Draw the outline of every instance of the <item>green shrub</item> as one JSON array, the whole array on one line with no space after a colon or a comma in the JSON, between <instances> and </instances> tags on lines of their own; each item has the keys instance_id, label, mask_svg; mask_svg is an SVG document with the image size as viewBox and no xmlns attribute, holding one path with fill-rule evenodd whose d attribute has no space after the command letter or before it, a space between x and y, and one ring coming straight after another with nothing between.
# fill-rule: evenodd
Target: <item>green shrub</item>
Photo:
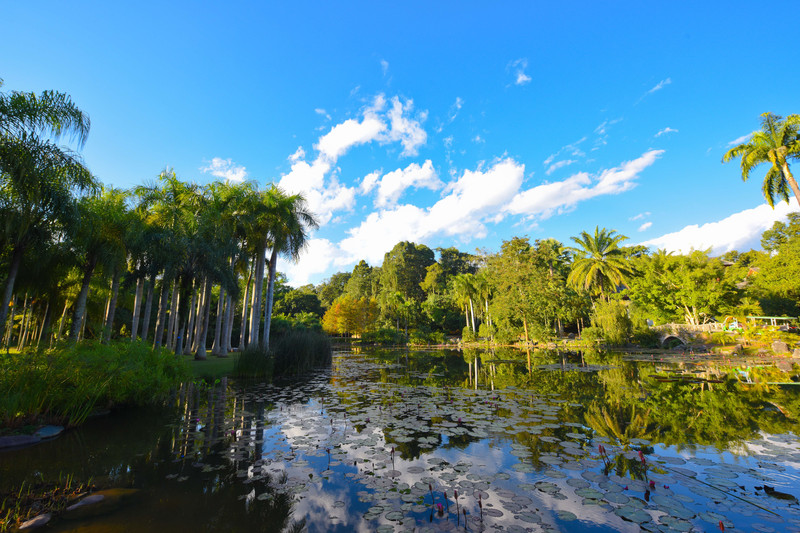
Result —
<instances>
[{"instance_id":1,"label":"green shrub","mask_svg":"<svg viewBox=\"0 0 800 533\"><path fill-rule=\"evenodd\" d=\"M477 341L477 334L473 332L469 326L465 326L462 331L462 342L466 343L473 342Z\"/></svg>"},{"instance_id":2,"label":"green shrub","mask_svg":"<svg viewBox=\"0 0 800 533\"><path fill-rule=\"evenodd\" d=\"M332 349L330 339L327 335L319 331L299 329L289 332L271 341L270 348L270 356L273 361L274 374L278 376L305 373L313 368L330 364L332 359Z\"/></svg>"},{"instance_id":3,"label":"green shrub","mask_svg":"<svg viewBox=\"0 0 800 533\"><path fill-rule=\"evenodd\" d=\"M387 345L405 345L407 341L406 337L402 331L399 331L393 328L385 327L372 331L366 332L361 335L361 342L364 344Z\"/></svg>"},{"instance_id":4,"label":"green shrub","mask_svg":"<svg viewBox=\"0 0 800 533\"><path fill-rule=\"evenodd\" d=\"M590 342L602 341L604 338L602 329L598 327L585 327L581 332L581 339Z\"/></svg>"},{"instance_id":5,"label":"green shrub","mask_svg":"<svg viewBox=\"0 0 800 533\"><path fill-rule=\"evenodd\" d=\"M649 328L636 330L633 335L633 342L644 348L657 348L661 347L660 336L658 332Z\"/></svg>"},{"instance_id":6,"label":"green shrub","mask_svg":"<svg viewBox=\"0 0 800 533\"><path fill-rule=\"evenodd\" d=\"M595 303L591 318L593 326L601 328L604 340L611 345L622 345L628 342L631 336L632 330L632 324L628 314L626 306L620 301L613 300L607 301L600 301Z\"/></svg>"},{"instance_id":7,"label":"green shrub","mask_svg":"<svg viewBox=\"0 0 800 533\"><path fill-rule=\"evenodd\" d=\"M411 330L409 337L409 343L413 345L442 345L445 341L445 336L443 332L439 331L427 331L417 329L419 330Z\"/></svg>"},{"instance_id":8,"label":"green shrub","mask_svg":"<svg viewBox=\"0 0 800 533\"><path fill-rule=\"evenodd\" d=\"M254 346L252 345L247 347L239 353L239 356L234 365L233 374L238 377L249 378L263 378L270 379L273 374L274 362L272 357L260 346Z\"/></svg>"},{"instance_id":9,"label":"green shrub","mask_svg":"<svg viewBox=\"0 0 800 533\"><path fill-rule=\"evenodd\" d=\"M0 357L0 422L1 426L16 427L26 424L49 422L70 425L80 424L94 410L101 407L156 404L163 400L170 390L188 378L190 374L186 362L165 349L155 352L147 345L137 342L124 341L108 344L86 341L75 345L66 345L44 352L26 352L8 357Z\"/></svg>"}]
</instances>

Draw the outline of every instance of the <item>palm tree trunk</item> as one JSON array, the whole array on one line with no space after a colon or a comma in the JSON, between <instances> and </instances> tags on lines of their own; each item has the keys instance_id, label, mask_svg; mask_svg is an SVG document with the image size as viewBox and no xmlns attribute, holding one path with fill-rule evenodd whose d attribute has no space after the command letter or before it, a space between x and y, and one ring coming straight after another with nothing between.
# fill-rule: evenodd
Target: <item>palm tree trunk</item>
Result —
<instances>
[{"instance_id":1,"label":"palm tree trunk","mask_svg":"<svg viewBox=\"0 0 800 533\"><path fill-rule=\"evenodd\" d=\"M228 353L232 351L232 336L234 312L234 300L232 295L228 293L227 297L226 326L225 341L223 355L227 356Z\"/></svg>"},{"instance_id":2,"label":"palm tree trunk","mask_svg":"<svg viewBox=\"0 0 800 533\"><path fill-rule=\"evenodd\" d=\"M38 337L37 342L37 351L40 349L43 338L50 336L50 328L52 311L51 300L54 298L48 298L46 305L41 327Z\"/></svg>"},{"instance_id":3,"label":"palm tree trunk","mask_svg":"<svg viewBox=\"0 0 800 533\"><path fill-rule=\"evenodd\" d=\"M3 299L0 303L0 339L5 333L6 321L8 315L9 305L13 292L15 282L24 252L24 248L18 246L13 250L9 267L9 271L7 276Z\"/></svg>"},{"instance_id":4,"label":"palm tree trunk","mask_svg":"<svg viewBox=\"0 0 800 533\"><path fill-rule=\"evenodd\" d=\"M131 340L134 341L136 340L139 327L140 315L144 285L144 281L142 277L138 277L137 282L132 316L131 331Z\"/></svg>"},{"instance_id":5,"label":"palm tree trunk","mask_svg":"<svg viewBox=\"0 0 800 533\"><path fill-rule=\"evenodd\" d=\"M250 286L254 268L253 264L250 269L250 271L243 295L240 334L240 339L238 349L240 351L244 349L246 345L247 314L248 308L248 298L250 290Z\"/></svg>"},{"instance_id":6,"label":"palm tree trunk","mask_svg":"<svg viewBox=\"0 0 800 533\"><path fill-rule=\"evenodd\" d=\"M90 258L84 268L84 274L80 291L76 300L75 309L73 313L72 326L70 337L73 342L77 342L81 332L81 328L86 312L86 306L89 289L89 285L97 262L96 258Z\"/></svg>"},{"instance_id":7,"label":"palm tree trunk","mask_svg":"<svg viewBox=\"0 0 800 533\"><path fill-rule=\"evenodd\" d=\"M204 277L201 281L198 290L198 297L197 306L193 328L193 342L191 346L191 353L195 353L197 351L199 344L199 339L200 329L202 328L203 314L206 299L208 296L206 292L206 283L207 277Z\"/></svg>"},{"instance_id":8,"label":"palm tree trunk","mask_svg":"<svg viewBox=\"0 0 800 533\"><path fill-rule=\"evenodd\" d=\"M158 311L154 340L154 349L156 350L162 347L165 326L167 307L168 292L171 281L166 279L166 277L162 280L159 301L159 313Z\"/></svg>"},{"instance_id":9,"label":"palm tree trunk","mask_svg":"<svg viewBox=\"0 0 800 533\"><path fill-rule=\"evenodd\" d=\"M145 301L145 307L143 315L141 330L141 339L143 342L147 342L149 330L153 297L155 281L155 276L151 276L148 284L147 293Z\"/></svg>"},{"instance_id":10,"label":"palm tree trunk","mask_svg":"<svg viewBox=\"0 0 800 533\"><path fill-rule=\"evenodd\" d=\"M256 270L254 286L253 301L251 308L250 335L249 344L254 344L259 345L260 315L261 310L265 263L266 246L261 246L256 255Z\"/></svg>"},{"instance_id":11,"label":"palm tree trunk","mask_svg":"<svg viewBox=\"0 0 800 533\"><path fill-rule=\"evenodd\" d=\"M104 342L109 342L111 337L117 304L121 273L119 267L115 267L112 279L112 285L108 311L107 314L106 321L103 333L104 335Z\"/></svg>"},{"instance_id":12,"label":"palm tree trunk","mask_svg":"<svg viewBox=\"0 0 800 533\"><path fill-rule=\"evenodd\" d=\"M178 287L179 285L177 277L173 284L170 301L169 316L167 324L166 341L166 347L170 349L174 349L173 338L173 334L175 327L175 323L177 312Z\"/></svg>"},{"instance_id":13,"label":"palm tree trunk","mask_svg":"<svg viewBox=\"0 0 800 533\"><path fill-rule=\"evenodd\" d=\"M472 298L470 296L469 300L470 308L471 320L471 324L473 333L477 332L476 331L476 325L474 309Z\"/></svg>"},{"instance_id":14,"label":"palm tree trunk","mask_svg":"<svg viewBox=\"0 0 800 533\"><path fill-rule=\"evenodd\" d=\"M195 360L206 360L207 356L206 349L206 337L208 321L208 315L210 311L210 303L211 281L210 277L207 276L203 293L203 304L202 315L198 317L198 322L201 327L197 337L198 341L198 347L195 356Z\"/></svg>"},{"instance_id":15,"label":"palm tree trunk","mask_svg":"<svg viewBox=\"0 0 800 533\"><path fill-rule=\"evenodd\" d=\"M212 354L216 356L220 355L224 342L221 336L223 332L222 326L224 319L224 314L225 292L224 287L220 284L217 309L215 320L215 325L214 340L212 346Z\"/></svg>"},{"instance_id":16,"label":"palm tree trunk","mask_svg":"<svg viewBox=\"0 0 800 533\"><path fill-rule=\"evenodd\" d=\"M784 177L788 183L793 192L798 203L800 206L800 189L789 168L788 162L784 161L781 167Z\"/></svg>"},{"instance_id":17,"label":"palm tree trunk","mask_svg":"<svg viewBox=\"0 0 800 533\"><path fill-rule=\"evenodd\" d=\"M195 349L193 343L195 336L193 335L197 313L198 302L197 301L197 295L198 291L197 284L193 281L193 290L189 308L190 312L187 329L186 347L183 354L189 355Z\"/></svg>"},{"instance_id":18,"label":"palm tree trunk","mask_svg":"<svg viewBox=\"0 0 800 533\"><path fill-rule=\"evenodd\" d=\"M62 338L63 333L63 329L66 321L66 315L70 304L69 300L65 300L65 304L59 323L59 327L56 338L56 342L60 342ZM51 345L52 348L52 342Z\"/></svg>"},{"instance_id":19,"label":"palm tree trunk","mask_svg":"<svg viewBox=\"0 0 800 533\"><path fill-rule=\"evenodd\" d=\"M23 306L23 310L22 317L20 324L20 329L19 334L17 340L17 349L18 351L22 350L27 332L28 325L30 318L30 307L28 298L28 294L26 293L25 301Z\"/></svg>"},{"instance_id":20,"label":"palm tree trunk","mask_svg":"<svg viewBox=\"0 0 800 533\"><path fill-rule=\"evenodd\" d=\"M5 335L1 337L3 341L3 345L6 349L8 351L10 344L11 335L11 331L13 328L13 320L17 297L11 297L10 309L8 313L8 317L5 326Z\"/></svg>"},{"instance_id":21,"label":"palm tree trunk","mask_svg":"<svg viewBox=\"0 0 800 533\"><path fill-rule=\"evenodd\" d=\"M274 284L276 273L276 264L278 251L277 248L273 248L269 263L267 298L265 309L264 330L264 335L263 344L265 353L269 350L269 338L271 326L271 320L274 298Z\"/></svg>"}]
</instances>

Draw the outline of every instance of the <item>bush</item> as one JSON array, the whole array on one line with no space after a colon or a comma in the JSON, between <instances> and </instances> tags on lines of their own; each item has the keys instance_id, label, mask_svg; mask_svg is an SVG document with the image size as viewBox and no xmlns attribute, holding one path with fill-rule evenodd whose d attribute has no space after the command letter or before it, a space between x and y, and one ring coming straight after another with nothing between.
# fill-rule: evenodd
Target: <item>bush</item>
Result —
<instances>
[{"instance_id":1,"label":"bush","mask_svg":"<svg viewBox=\"0 0 800 533\"><path fill-rule=\"evenodd\" d=\"M413 345L441 345L445 343L445 336L443 332L439 331L433 331L433 332L421 330L412 330L409 336L409 343Z\"/></svg>"},{"instance_id":2,"label":"bush","mask_svg":"<svg viewBox=\"0 0 800 533\"><path fill-rule=\"evenodd\" d=\"M264 378L269 379L272 377L274 368L273 359L261 346L256 346L250 345L240 352L234 366L233 372L234 376L245 378Z\"/></svg>"},{"instance_id":3,"label":"bush","mask_svg":"<svg viewBox=\"0 0 800 533\"><path fill-rule=\"evenodd\" d=\"M271 341L270 348L270 355L274 362L274 374L279 376L304 373L316 367L330 364L332 359L332 349L330 339L327 335L319 331L296 329Z\"/></svg>"},{"instance_id":4,"label":"bush","mask_svg":"<svg viewBox=\"0 0 800 533\"><path fill-rule=\"evenodd\" d=\"M364 344L389 345L404 345L408 342L404 333L393 328L384 327L373 331L366 332L361 335L361 342Z\"/></svg>"},{"instance_id":5,"label":"bush","mask_svg":"<svg viewBox=\"0 0 800 533\"><path fill-rule=\"evenodd\" d=\"M469 326L465 326L462 331L462 342L466 343L473 342L477 341L477 334L473 332Z\"/></svg>"},{"instance_id":6,"label":"bush","mask_svg":"<svg viewBox=\"0 0 800 533\"><path fill-rule=\"evenodd\" d=\"M99 407L157 404L167 397L168 392L190 376L189 368L183 358L176 357L168 350L153 351L149 346L139 342L122 341L105 345L94 341L86 341L75 345L66 345L44 352L24 352L15 356L0 358L0 422L1 426L14 427L26 424L57 423L70 426L82 423L91 412Z\"/></svg>"},{"instance_id":7,"label":"bush","mask_svg":"<svg viewBox=\"0 0 800 533\"><path fill-rule=\"evenodd\" d=\"M633 337L633 342L644 348L661 348L660 336L657 331L648 328L646 329L641 329L634 332Z\"/></svg>"},{"instance_id":8,"label":"bush","mask_svg":"<svg viewBox=\"0 0 800 533\"><path fill-rule=\"evenodd\" d=\"M600 328L606 342L612 345L622 345L628 342L631 336L632 330L632 324L627 312L627 308L622 302L614 300L606 301L601 300L595 303L591 318L593 326Z\"/></svg>"},{"instance_id":9,"label":"bush","mask_svg":"<svg viewBox=\"0 0 800 533\"><path fill-rule=\"evenodd\" d=\"M603 330L598 327L585 327L581 332L581 339L589 342L593 342L600 341L604 340Z\"/></svg>"}]
</instances>

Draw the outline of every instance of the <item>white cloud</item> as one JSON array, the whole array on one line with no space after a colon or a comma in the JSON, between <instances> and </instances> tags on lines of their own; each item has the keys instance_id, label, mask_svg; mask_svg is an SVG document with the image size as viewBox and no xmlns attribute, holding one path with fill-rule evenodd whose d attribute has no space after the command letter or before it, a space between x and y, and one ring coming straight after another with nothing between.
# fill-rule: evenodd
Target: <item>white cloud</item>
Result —
<instances>
[{"instance_id":1,"label":"white cloud","mask_svg":"<svg viewBox=\"0 0 800 533\"><path fill-rule=\"evenodd\" d=\"M669 133L677 133L678 131L677 129L669 128L671 127L666 127L655 134L656 138Z\"/></svg>"},{"instance_id":2,"label":"white cloud","mask_svg":"<svg viewBox=\"0 0 800 533\"><path fill-rule=\"evenodd\" d=\"M580 202L600 195L617 194L633 188L640 173L655 162L664 150L651 150L634 160L625 162L618 167L602 171L599 175L592 176L584 172L578 173L562 181L543 184L521 192L514 197L507 209L511 214L520 214L530 217L546 218L557 212L562 212L573 208Z\"/></svg>"},{"instance_id":3,"label":"white cloud","mask_svg":"<svg viewBox=\"0 0 800 533\"><path fill-rule=\"evenodd\" d=\"M292 194L297 193L303 194L307 201L310 209L318 216L320 224L325 224L331 220L333 212L344 209L352 209L355 203L355 188L350 188L339 184L335 178L329 179L327 183L325 177L331 168L331 164L320 157L311 164L300 159L293 164L290 172L282 176L278 184L280 188Z\"/></svg>"},{"instance_id":4,"label":"white cloud","mask_svg":"<svg viewBox=\"0 0 800 533\"><path fill-rule=\"evenodd\" d=\"M550 175L555 171L566 166L573 164L577 162L576 160L564 160L553 163L546 171L546 175Z\"/></svg>"},{"instance_id":5,"label":"white cloud","mask_svg":"<svg viewBox=\"0 0 800 533\"><path fill-rule=\"evenodd\" d=\"M652 222L646 222L642 224L638 229L639 232L643 232L650 228L652 226Z\"/></svg>"},{"instance_id":6,"label":"white cloud","mask_svg":"<svg viewBox=\"0 0 800 533\"><path fill-rule=\"evenodd\" d=\"M744 135L728 143L727 146L733 146L738 145L744 143L749 140L752 136L752 132L751 134Z\"/></svg>"},{"instance_id":7,"label":"white cloud","mask_svg":"<svg viewBox=\"0 0 800 533\"><path fill-rule=\"evenodd\" d=\"M305 153L304 149L300 146L288 159L292 162L296 162L305 158Z\"/></svg>"},{"instance_id":8,"label":"white cloud","mask_svg":"<svg viewBox=\"0 0 800 533\"><path fill-rule=\"evenodd\" d=\"M377 170L365 176L362 180L360 187L362 194L366 194L373 190L378 183L380 177L381 171Z\"/></svg>"},{"instance_id":9,"label":"white cloud","mask_svg":"<svg viewBox=\"0 0 800 533\"><path fill-rule=\"evenodd\" d=\"M403 104L399 98L395 96L392 99L392 106L386 115L390 121L390 129L381 139L386 142L400 141L404 148L402 155L406 156L413 155L417 155L417 149L427 141L427 134L421 126L421 121L425 120L427 115L424 111L417 119L410 119L403 115L406 113L410 113L413 108L413 101L409 99Z\"/></svg>"},{"instance_id":10,"label":"white cloud","mask_svg":"<svg viewBox=\"0 0 800 533\"><path fill-rule=\"evenodd\" d=\"M303 250L297 264L280 256L278 263L278 269L286 274L290 285L295 287L307 284L316 275L325 273L342 253L336 245L326 239L318 238L310 238L307 247Z\"/></svg>"},{"instance_id":11,"label":"white cloud","mask_svg":"<svg viewBox=\"0 0 800 533\"><path fill-rule=\"evenodd\" d=\"M441 188L443 184L439 179L431 160L426 160L421 167L419 164L413 163L404 169L398 169L386 174L380 181L376 202L376 206L381 207L389 207L394 206L404 190L410 187L434 190ZM362 181L362 189L364 185Z\"/></svg>"},{"instance_id":12,"label":"white cloud","mask_svg":"<svg viewBox=\"0 0 800 533\"><path fill-rule=\"evenodd\" d=\"M798 211L792 198L792 205L782 202L776 205L774 210L765 204L733 214L719 221L699 225L695 224L686 226L683 229L640 243L653 248L664 249L671 252L686 253L692 249L699 250L711 248L714 255L722 254L731 250L745 251L751 248L760 248L760 236L763 231L770 228L776 221L785 221L788 213Z\"/></svg>"},{"instance_id":13,"label":"white cloud","mask_svg":"<svg viewBox=\"0 0 800 533\"><path fill-rule=\"evenodd\" d=\"M216 177L223 178L230 182L239 183L245 180L247 176L246 168L243 166L237 165L230 159L225 159L214 157L211 161L208 166L199 168L202 172L209 173Z\"/></svg>"},{"instance_id":14,"label":"white cloud","mask_svg":"<svg viewBox=\"0 0 800 533\"><path fill-rule=\"evenodd\" d=\"M485 139L478 134L471 140L475 143L478 144L482 144L486 142Z\"/></svg>"},{"instance_id":15,"label":"white cloud","mask_svg":"<svg viewBox=\"0 0 800 533\"><path fill-rule=\"evenodd\" d=\"M639 220L651 215L651 213L649 212L645 212L638 214L628 219L631 221L634 221Z\"/></svg>"},{"instance_id":16,"label":"white cloud","mask_svg":"<svg viewBox=\"0 0 800 533\"><path fill-rule=\"evenodd\" d=\"M553 161L563 153L568 155L577 157L581 157L586 156L584 152L580 150L579 145L586 141L588 137L584 137L570 144L566 145L562 147L556 152L543 161L543 165L546 166L550 165Z\"/></svg>"},{"instance_id":17,"label":"white cloud","mask_svg":"<svg viewBox=\"0 0 800 533\"><path fill-rule=\"evenodd\" d=\"M482 238L487 232L484 222L498 222L498 213L520 188L524 175L524 166L510 159L495 161L488 170L465 171L461 176L446 187L446 196L427 209L411 205L401 205L369 214L360 226L348 230L349 236L339 243L340 248L346 252L346 261L354 262L363 258L372 263L380 263L385 253L399 241L408 240L419 242L439 234L462 236L468 240L474 237Z\"/></svg>"},{"instance_id":18,"label":"white cloud","mask_svg":"<svg viewBox=\"0 0 800 533\"><path fill-rule=\"evenodd\" d=\"M385 76L386 75L388 71L389 65L388 61L381 59L380 63L383 75Z\"/></svg>"},{"instance_id":19,"label":"white cloud","mask_svg":"<svg viewBox=\"0 0 800 533\"><path fill-rule=\"evenodd\" d=\"M528 62L526 58L522 58L514 61L510 63L508 68L513 71L515 77L514 84L517 85L523 85L528 83L533 79L524 72L528 65Z\"/></svg>"},{"instance_id":20,"label":"white cloud","mask_svg":"<svg viewBox=\"0 0 800 533\"><path fill-rule=\"evenodd\" d=\"M660 90L667 85L671 84L672 82L671 78L667 78L661 81L647 92L647 94L651 94L655 92Z\"/></svg>"},{"instance_id":21,"label":"white cloud","mask_svg":"<svg viewBox=\"0 0 800 533\"><path fill-rule=\"evenodd\" d=\"M321 155L334 162L350 148L354 146L367 143L378 138L386 128L386 124L372 114L365 116L361 122L354 119L349 119L331 128L329 132L321 137L315 147Z\"/></svg>"}]
</instances>

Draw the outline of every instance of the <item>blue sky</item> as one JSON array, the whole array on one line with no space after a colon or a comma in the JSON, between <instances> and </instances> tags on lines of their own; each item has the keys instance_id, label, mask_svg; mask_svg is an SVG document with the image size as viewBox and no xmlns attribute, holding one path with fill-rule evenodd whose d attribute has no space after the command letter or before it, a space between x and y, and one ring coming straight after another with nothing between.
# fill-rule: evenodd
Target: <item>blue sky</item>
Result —
<instances>
[{"instance_id":1,"label":"blue sky","mask_svg":"<svg viewBox=\"0 0 800 533\"><path fill-rule=\"evenodd\" d=\"M800 113L797 70L787 60L786 44L775 44L771 20L749 2L572 2L568 4L537 2L286 2L278 3L140 2L135 5L88 2L5 3L0 20L0 74L7 90L65 91L92 117L92 132L82 152L89 167L105 183L127 188L154 178L165 166L173 167L181 178L204 183L220 177L278 183L291 192L303 192L323 223L298 264L281 264L293 284L316 283L337 271L349 271L360 258L379 265L385 252L400 240L492 252L513 235L562 240L597 226L615 229L634 242L675 249L713 247L715 252L758 246L758 234L797 205L766 208L760 190L762 171L743 184L736 163L720 163L731 143L758 128L761 112ZM772 1L769 12L793 21L800 12L796 1Z\"/></svg>"}]
</instances>

